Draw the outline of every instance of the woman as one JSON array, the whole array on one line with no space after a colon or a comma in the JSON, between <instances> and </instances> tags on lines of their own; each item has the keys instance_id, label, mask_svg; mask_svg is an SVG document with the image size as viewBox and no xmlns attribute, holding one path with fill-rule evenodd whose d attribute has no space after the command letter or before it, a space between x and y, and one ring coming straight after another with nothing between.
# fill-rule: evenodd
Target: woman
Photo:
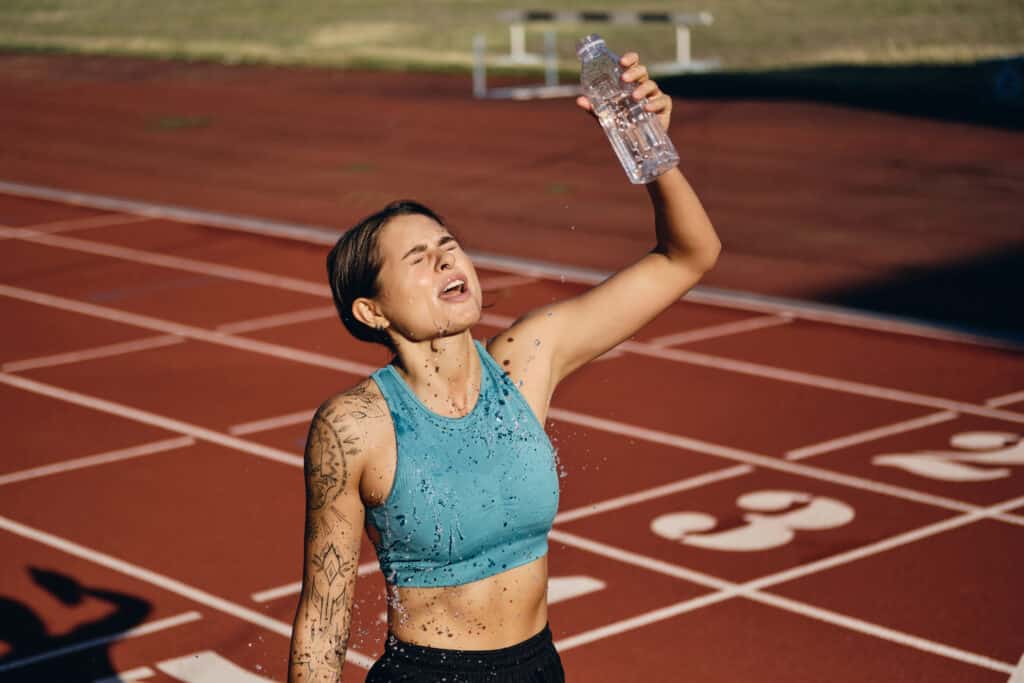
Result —
<instances>
[{"instance_id":1,"label":"woman","mask_svg":"<svg viewBox=\"0 0 1024 683\"><path fill-rule=\"evenodd\" d=\"M373 541L388 587L388 636L385 652L368 673L367 681L562 681L565 677L547 623L547 535L557 508L558 481L551 444L542 429L553 391L564 377L628 338L691 288L715 263L721 246L705 211L677 167L646 186L654 208L657 246L640 260L584 294L531 312L483 345L469 334L481 314L481 287L471 261L437 214L415 202L395 202L344 234L328 257L329 278L342 321L356 338L386 344L395 354L393 361L356 386L326 401L313 417L306 449L307 513L303 587L294 622L289 682L338 681L347 646L362 527ZM636 83L635 94L667 130L672 106L633 52L622 55L623 80ZM592 113L589 101L581 96L576 105Z\"/></svg>"}]
</instances>

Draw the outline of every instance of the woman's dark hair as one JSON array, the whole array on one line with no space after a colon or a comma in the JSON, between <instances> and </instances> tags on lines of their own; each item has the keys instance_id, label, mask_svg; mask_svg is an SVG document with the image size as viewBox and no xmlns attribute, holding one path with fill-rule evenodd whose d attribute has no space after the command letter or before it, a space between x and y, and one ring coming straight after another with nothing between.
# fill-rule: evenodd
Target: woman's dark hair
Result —
<instances>
[{"instance_id":1,"label":"woman's dark hair","mask_svg":"<svg viewBox=\"0 0 1024 683\"><path fill-rule=\"evenodd\" d=\"M363 341L383 344L392 351L396 351L386 331L370 328L352 315L352 303L360 297L374 298L379 292L378 277L383 261L378 245L380 231L393 217L412 214L426 216L445 227L443 219L434 211L420 203L409 200L399 200L389 204L379 211L361 220L353 227L343 233L329 253L326 261L328 278L336 308L344 325L353 336Z\"/></svg>"}]
</instances>

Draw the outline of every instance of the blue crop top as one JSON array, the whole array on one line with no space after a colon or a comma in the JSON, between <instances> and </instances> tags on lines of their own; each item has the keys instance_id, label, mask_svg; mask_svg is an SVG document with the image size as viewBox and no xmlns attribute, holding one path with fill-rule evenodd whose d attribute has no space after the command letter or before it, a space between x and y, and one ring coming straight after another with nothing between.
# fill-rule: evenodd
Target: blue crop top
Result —
<instances>
[{"instance_id":1,"label":"blue crop top","mask_svg":"<svg viewBox=\"0 0 1024 683\"><path fill-rule=\"evenodd\" d=\"M371 374L383 394L392 416L397 446L397 460L393 486L384 503L367 509L366 525L373 524L380 536L375 545L380 566L387 582L398 586L427 587L459 585L479 580L534 560L547 553L547 538L558 506L559 486L553 445L514 382L504 373L480 341L474 340L481 363L481 392L470 414L459 418L446 417L429 410L390 364Z\"/></svg>"}]
</instances>

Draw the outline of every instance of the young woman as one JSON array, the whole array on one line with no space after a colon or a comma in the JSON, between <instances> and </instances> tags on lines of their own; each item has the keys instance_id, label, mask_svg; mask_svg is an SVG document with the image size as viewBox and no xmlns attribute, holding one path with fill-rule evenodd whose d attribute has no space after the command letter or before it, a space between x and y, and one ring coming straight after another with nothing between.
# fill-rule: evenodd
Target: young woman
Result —
<instances>
[{"instance_id":1,"label":"young woman","mask_svg":"<svg viewBox=\"0 0 1024 683\"><path fill-rule=\"evenodd\" d=\"M371 668L366 681L563 681L564 673L547 624L547 535L558 506L558 482L552 446L543 429L553 391L567 375L628 338L689 290L716 263L720 242L700 202L677 167L646 186L653 205L656 246L642 258L582 295L535 310L483 345L469 332L481 315L481 287L472 263L438 215L416 202L395 202L345 233L328 256L328 275L341 320L357 339L385 344L394 354L393 361L357 385L323 402L312 420L305 455L307 503L303 586L294 621L289 682L338 682L348 644L352 602L363 527L374 544L388 588L388 636L383 657ZM632 52L622 56L623 80L636 83L635 94L667 130L672 105ZM592 113L589 101L580 96L576 105Z\"/></svg>"}]
</instances>

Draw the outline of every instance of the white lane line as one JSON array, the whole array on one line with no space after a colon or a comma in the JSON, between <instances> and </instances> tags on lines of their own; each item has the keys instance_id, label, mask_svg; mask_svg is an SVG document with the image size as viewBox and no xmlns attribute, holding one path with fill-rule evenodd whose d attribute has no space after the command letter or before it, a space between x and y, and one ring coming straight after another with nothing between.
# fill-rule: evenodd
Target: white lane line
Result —
<instances>
[{"instance_id":1,"label":"white lane line","mask_svg":"<svg viewBox=\"0 0 1024 683\"><path fill-rule=\"evenodd\" d=\"M0 294L53 307L149 328L158 331L197 339L230 347L283 358L320 367L326 367L365 377L377 369L371 366L269 343L135 314L0 284ZM961 511L974 510L974 506L903 488L754 454L710 443L551 407L550 416L604 430L720 456L754 465L820 479ZM220 439L230 439L234 437L204 430L205 437L193 431L182 431L182 423L174 421L177 426L170 430L208 440L211 434ZM283 454L292 459L296 456L248 442L241 442L252 448L267 449L264 456L275 460ZM134 410L124 406L103 402L121 411ZM3 381L12 383L16 377L4 374ZM1008 414L1020 421L1024 421L1024 415ZM154 415L138 411L150 421ZM680 351L659 350L665 353L684 353ZM187 429L198 429L190 424Z\"/></svg>"},{"instance_id":2,"label":"white lane line","mask_svg":"<svg viewBox=\"0 0 1024 683\"><path fill-rule=\"evenodd\" d=\"M628 341L622 343L619 348L644 356L668 360L753 376L856 395L944 410L949 410L1019 423L1024 423L1024 414L1016 413L923 394L873 385L755 363L720 357L679 349L656 348L646 344Z\"/></svg>"},{"instance_id":3,"label":"white lane line","mask_svg":"<svg viewBox=\"0 0 1024 683\"><path fill-rule=\"evenodd\" d=\"M555 524L568 522L622 508L712 483L729 479L754 472L755 468L748 465L737 465L720 470L703 474L609 499L558 513L554 520Z\"/></svg>"},{"instance_id":4,"label":"white lane line","mask_svg":"<svg viewBox=\"0 0 1024 683\"><path fill-rule=\"evenodd\" d=\"M989 518L998 518L1000 514L1016 507L1024 503L1024 497L1020 497L953 517L886 538L879 541L772 574L744 584L747 589L758 590L786 582L877 554Z\"/></svg>"},{"instance_id":5,"label":"white lane line","mask_svg":"<svg viewBox=\"0 0 1024 683\"><path fill-rule=\"evenodd\" d=\"M1024 390L1001 396L992 398L987 400L985 404L991 407L1001 407L1005 405L1012 404L1020 401L1024 401Z\"/></svg>"},{"instance_id":6,"label":"white lane line","mask_svg":"<svg viewBox=\"0 0 1024 683\"><path fill-rule=\"evenodd\" d=\"M783 460L735 448L610 420L563 409L551 407L547 417L597 430L719 457L766 469L818 480L959 512L974 512L983 508L960 501L811 466ZM1024 522L1024 518L1019 518L1009 515L998 515L999 519L1017 524Z\"/></svg>"},{"instance_id":7,"label":"white lane line","mask_svg":"<svg viewBox=\"0 0 1024 683\"><path fill-rule=\"evenodd\" d=\"M287 325L337 317L338 313L334 306L321 306L303 310L222 324L215 327L218 331L231 334L238 334Z\"/></svg>"},{"instance_id":8,"label":"white lane line","mask_svg":"<svg viewBox=\"0 0 1024 683\"><path fill-rule=\"evenodd\" d=\"M552 529L549 534L549 539L614 560L717 590L735 589L737 584L694 570L587 538L559 529Z\"/></svg>"},{"instance_id":9,"label":"white lane line","mask_svg":"<svg viewBox=\"0 0 1024 683\"><path fill-rule=\"evenodd\" d=\"M647 340L647 344L658 347L670 347L723 336L768 328L791 323L795 319L789 315L773 315L759 316L721 324L661 336Z\"/></svg>"},{"instance_id":10,"label":"white lane line","mask_svg":"<svg viewBox=\"0 0 1024 683\"><path fill-rule=\"evenodd\" d=\"M302 586L302 581L287 584L277 587L253 593L251 597L256 602L266 602L300 593ZM357 572L357 576L365 576L370 574L377 570L379 566L376 560L359 565Z\"/></svg>"},{"instance_id":11,"label":"white lane line","mask_svg":"<svg viewBox=\"0 0 1024 683\"><path fill-rule=\"evenodd\" d=\"M0 373L0 382L17 388L157 427L173 432L299 468L303 467L303 457L254 442L248 441L189 423L110 401L72 391L15 375Z\"/></svg>"},{"instance_id":12,"label":"white lane line","mask_svg":"<svg viewBox=\"0 0 1024 683\"><path fill-rule=\"evenodd\" d=\"M141 636L165 630L202 619L201 613L194 611L190 611L170 617L145 623L136 627L107 635L82 641L34 655L16 660L0 664L0 672L8 671L55 658L71 653L113 642Z\"/></svg>"},{"instance_id":13,"label":"white lane line","mask_svg":"<svg viewBox=\"0 0 1024 683\"><path fill-rule=\"evenodd\" d=\"M364 377L372 373L377 368L364 364L244 337L238 337L197 327L133 313L7 285L0 284L0 295L51 307L124 323L168 334L176 335L242 350L254 352L320 367L325 367Z\"/></svg>"},{"instance_id":14,"label":"white lane line","mask_svg":"<svg viewBox=\"0 0 1024 683\"><path fill-rule=\"evenodd\" d=\"M758 592L753 592L743 597L774 607L785 610L883 640L931 654L958 661L978 667L1004 673L1012 673L1012 666L1006 663L987 656L900 631L877 624L773 594Z\"/></svg>"},{"instance_id":15,"label":"white lane line","mask_svg":"<svg viewBox=\"0 0 1024 683\"><path fill-rule=\"evenodd\" d=\"M19 239L52 247L61 248L130 261L143 264L175 269L301 293L320 297L331 296L328 285L248 269L136 249L65 236L36 233L29 230L22 230Z\"/></svg>"},{"instance_id":16,"label":"white lane line","mask_svg":"<svg viewBox=\"0 0 1024 683\"><path fill-rule=\"evenodd\" d=\"M999 512L1016 506L1024 501L1022 497L919 529L813 563L741 584L726 581L677 565L559 530L552 529L551 537L558 542L627 564L716 589L718 593L664 608L664 613L657 610L600 628L605 631L588 632L572 637L579 639L581 644L619 633L732 597L740 596L808 617L930 653L998 671L1011 671L1010 665L984 656L794 600L763 592L759 588L815 573L860 559L989 517L997 517Z\"/></svg>"},{"instance_id":17,"label":"white lane line","mask_svg":"<svg viewBox=\"0 0 1024 683\"><path fill-rule=\"evenodd\" d=\"M1022 654L1017 666L1012 673L1008 683L1024 683L1024 654Z\"/></svg>"},{"instance_id":18,"label":"white lane line","mask_svg":"<svg viewBox=\"0 0 1024 683\"><path fill-rule=\"evenodd\" d=\"M676 349L664 348L641 342L626 341L601 357L606 359L617 356L620 351L629 351L644 356L684 363L835 391L946 410L956 410L960 412L1024 423L1024 415L926 395L760 364ZM260 271L224 266L217 264L65 237L30 235L26 230L23 239L52 246L106 255L131 261L180 269L200 274L231 279L326 297L331 297L329 287L307 281L273 275Z\"/></svg>"},{"instance_id":19,"label":"white lane line","mask_svg":"<svg viewBox=\"0 0 1024 683\"><path fill-rule=\"evenodd\" d=\"M793 316L808 320L836 325L987 347L1021 350L1022 345L973 333L952 330L923 322L879 313L871 313L830 305L699 285L687 293L683 300L732 309ZM238 231L261 236L282 237L315 245L332 246L342 231L333 227L304 225L90 194L0 180L0 192L15 196L28 197L70 204ZM470 255L474 262L485 268L521 275L595 285L612 276L611 272L473 251Z\"/></svg>"},{"instance_id":20,"label":"white lane line","mask_svg":"<svg viewBox=\"0 0 1024 683\"><path fill-rule=\"evenodd\" d=\"M8 485L13 483L94 466L163 452L190 446L195 443L195 439L190 436L182 436L153 442L93 455L62 461L55 463L26 469L6 474L0 476L0 486Z\"/></svg>"},{"instance_id":21,"label":"white lane line","mask_svg":"<svg viewBox=\"0 0 1024 683\"><path fill-rule=\"evenodd\" d=\"M867 442L893 435L898 434L949 421L958 418L958 413L950 411L941 411L935 413L851 434L841 437L787 451L784 457L788 460L800 460L849 446Z\"/></svg>"},{"instance_id":22,"label":"white lane line","mask_svg":"<svg viewBox=\"0 0 1024 683\"><path fill-rule=\"evenodd\" d=\"M250 422L233 425L228 428L228 433L238 436L270 430L302 423L309 424L317 409L315 407L310 409Z\"/></svg>"},{"instance_id":23,"label":"white lane line","mask_svg":"<svg viewBox=\"0 0 1024 683\"><path fill-rule=\"evenodd\" d=\"M554 646L559 652L563 653L580 646L606 638L624 633L710 605L727 600L735 596L736 591L725 590L707 594L643 613L639 615L608 624L591 630L555 641Z\"/></svg>"},{"instance_id":24,"label":"white lane line","mask_svg":"<svg viewBox=\"0 0 1024 683\"><path fill-rule=\"evenodd\" d=\"M97 216L54 221L26 226L20 226L24 230L30 230L36 232L49 234L100 227L106 227L141 222L149 219L143 216L118 214L110 214Z\"/></svg>"},{"instance_id":25,"label":"white lane line","mask_svg":"<svg viewBox=\"0 0 1024 683\"><path fill-rule=\"evenodd\" d=\"M217 596L185 583L110 555L95 550L50 533L23 524L4 516L0 516L0 528L14 534L40 543L184 597L194 602L219 611L287 638L291 637L292 626L256 611ZM357 665L367 669L374 663L371 658L349 649L346 659Z\"/></svg>"},{"instance_id":26,"label":"white lane line","mask_svg":"<svg viewBox=\"0 0 1024 683\"><path fill-rule=\"evenodd\" d=\"M88 360L111 357L146 350L160 348L181 343L185 341L183 337L175 335L159 335L136 340L111 344L68 352L20 360L5 362L0 368L3 372L16 372L73 363Z\"/></svg>"},{"instance_id":27,"label":"white lane line","mask_svg":"<svg viewBox=\"0 0 1024 683\"><path fill-rule=\"evenodd\" d=\"M156 675L155 671L145 666L141 666L122 672L110 677L105 677L101 679L96 679L91 683L131 683L149 678Z\"/></svg>"}]
</instances>

